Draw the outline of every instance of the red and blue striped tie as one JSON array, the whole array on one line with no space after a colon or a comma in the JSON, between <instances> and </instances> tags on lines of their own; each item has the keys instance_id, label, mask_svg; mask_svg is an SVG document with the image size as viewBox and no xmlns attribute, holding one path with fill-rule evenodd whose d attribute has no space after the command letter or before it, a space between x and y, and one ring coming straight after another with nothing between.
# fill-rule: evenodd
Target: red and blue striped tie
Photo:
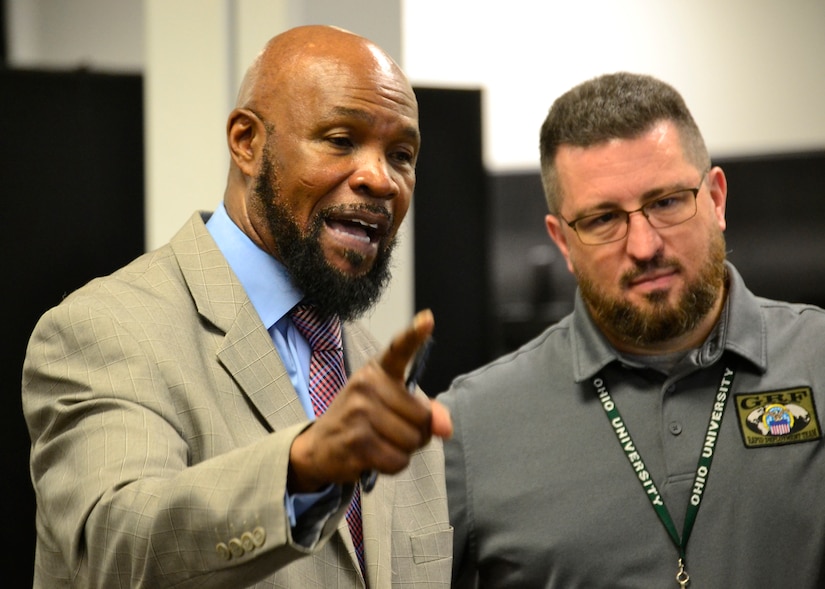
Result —
<instances>
[{"instance_id":1,"label":"red and blue striped tie","mask_svg":"<svg viewBox=\"0 0 825 589\"><path fill-rule=\"evenodd\" d=\"M322 416L336 395L346 382L340 319L336 316L324 317L311 305L299 304L292 311L291 317L296 329L307 339L312 351L309 372L309 393L316 416ZM361 569L365 579L364 552L360 499L360 486L356 484L352 500L346 514L346 517Z\"/></svg>"}]
</instances>

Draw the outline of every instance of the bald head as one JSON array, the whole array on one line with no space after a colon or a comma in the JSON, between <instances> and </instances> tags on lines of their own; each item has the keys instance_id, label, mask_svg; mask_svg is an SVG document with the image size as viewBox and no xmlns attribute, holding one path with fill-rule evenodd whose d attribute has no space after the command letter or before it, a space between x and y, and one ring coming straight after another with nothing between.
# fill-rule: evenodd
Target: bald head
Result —
<instances>
[{"instance_id":1,"label":"bald head","mask_svg":"<svg viewBox=\"0 0 825 589\"><path fill-rule=\"evenodd\" d=\"M308 73L324 68L343 68L348 66L373 70L403 83L412 95L412 90L402 70L384 50L370 40L341 28L324 25L309 25L293 28L272 38L265 46L248 69L241 84L235 107L266 110L266 102L279 98L278 91L297 79L305 78Z\"/></svg>"}]
</instances>

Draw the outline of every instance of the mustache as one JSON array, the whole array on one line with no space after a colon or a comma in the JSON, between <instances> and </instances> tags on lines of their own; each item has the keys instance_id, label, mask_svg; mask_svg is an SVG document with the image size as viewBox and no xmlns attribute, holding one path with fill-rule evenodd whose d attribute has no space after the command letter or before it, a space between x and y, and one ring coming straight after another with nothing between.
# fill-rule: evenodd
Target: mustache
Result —
<instances>
[{"instance_id":1,"label":"mustache","mask_svg":"<svg viewBox=\"0 0 825 589\"><path fill-rule=\"evenodd\" d=\"M317 215L322 219L327 219L339 216L344 213L363 212L368 212L373 214L382 216L386 219L388 223L393 224L394 216L388 208L379 204L373 203L350 203L346 204L331 205L320 210Z\"/></svg>"},{"instance_id":2,"label":"mustache","mask_svg":"<svg viewBox=\"0 0 825 589\"><path fill-rule=\"evenodd\" d=\"M677 259L667 259L658 255L650 260L640 261L636 261L634 267L622 274L620 280L622 288L627 288L634 281L648 273L653 271L665 269L680 272L683 268L682 264Z\"/></svg>"}]
</instances>

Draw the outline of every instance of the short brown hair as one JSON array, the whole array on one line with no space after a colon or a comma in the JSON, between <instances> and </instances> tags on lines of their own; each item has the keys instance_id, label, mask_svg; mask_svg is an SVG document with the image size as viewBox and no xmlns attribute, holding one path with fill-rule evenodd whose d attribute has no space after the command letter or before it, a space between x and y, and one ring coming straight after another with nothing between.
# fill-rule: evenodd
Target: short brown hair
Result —
<instances>
[{"instance_id":1,"label":"short brown hair","mask_svg":"<svg viewBox=\"0 0 825 589\"><path fill-rule=\"evenodd\" d=\"M682 97L672 86L651 76L624 72L619 72L593 78L574 87L554 101L541 128L540 137L540 153L541 175L548 207L551 213L558 213L562 196L558 185L555 158L560 145L588 147L614 139L630 139L640 136L661 121L672 121L678 129L685 154L698 168L703 169L710 165L710 158L700 131Z\"/></svg>"}]
</instances>

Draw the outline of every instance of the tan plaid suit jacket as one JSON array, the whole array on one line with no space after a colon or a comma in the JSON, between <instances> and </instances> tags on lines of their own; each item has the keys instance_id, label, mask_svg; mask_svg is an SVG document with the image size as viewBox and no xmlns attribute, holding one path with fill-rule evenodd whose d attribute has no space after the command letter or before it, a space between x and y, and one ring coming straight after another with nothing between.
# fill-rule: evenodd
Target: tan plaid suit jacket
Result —
<instances>
[{"instance_id":1,"label":"tan plaid suit jacket","mask_svg":"<svg viewBox=\"0 0 825 589\"><path fill-rule=\"evenodd\" d=\"M38 502L35 587L280 587L326 589L364 587L343 514L352 489L345 488L344 503L324 526L318 544L307 550L292 539L284 502L289 446L308 421L269 335L245 293L204 226L205 215L195 214L168 244L141 257L111 275L91 281L43 316L32 334L24 366L23 405L32 440L31 471ZM441 443L436 440L415 455L409 468L395 476L380 476L374 490L363 497L363 520L369 587L449 587L453 533L448 523ZM344 343L348 367L355 369L377 351L374 342L357 323L344 325Z\"/></svg>"}]
</instances>

